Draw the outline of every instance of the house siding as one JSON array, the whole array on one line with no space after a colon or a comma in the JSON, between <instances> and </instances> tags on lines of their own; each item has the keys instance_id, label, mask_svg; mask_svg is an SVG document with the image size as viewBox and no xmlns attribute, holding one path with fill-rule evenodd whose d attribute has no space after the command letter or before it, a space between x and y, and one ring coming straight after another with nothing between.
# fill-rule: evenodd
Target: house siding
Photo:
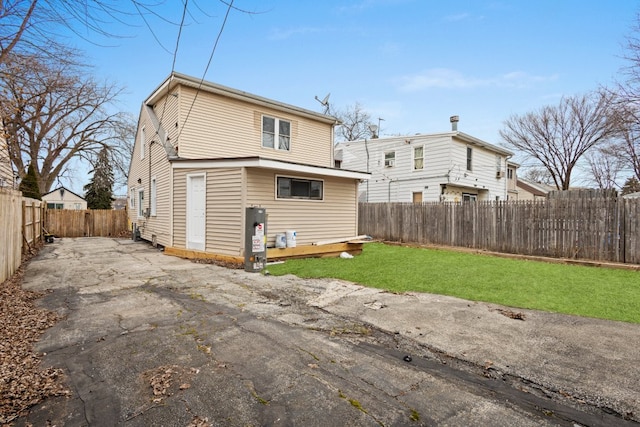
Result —
<instances>
[{"instance_id":1,"label":"house siding","mask_svg":"<svg viewBox=\"0 0 640 427\"><path fill-rule=\"evenodd\" d=\"M63 195L60 194L60 189L56 189L42 196L42 200L47 203L54 203L63 205L63 209L70 210L87 210L87 201L83 198L65 189Z\"/></svg>"},{"instance_id":2,"label":"house siding","mask_svg":"<svg viewBox=\"0 0 640 427\"><path fill-rule=\"evenodd\" d=\"M359 200L363 202L412 202L414 193L421 193L423 202L441 200L442 186L446 184L445 198L452 201L459 200L463 192L474 194L478 194L479 200L495 200L496 196L502 200L506 200L506 178L496 178L497 167L497 157L498 153L456 138L450 134L435 134L368 140L365 145L363 140L338 144L337 149L342 151L342 168L351 170L368 171L372 173L371 179L359 185ZM424 146L424 166L422 170L413 170L414 149L419 146ZM385 153L395 151L394 167L385 167ZM472 170L467 170L467 146L473 149ZM506 169L506 157L500 153L502 171ZM367 169L367 150L369 158L369 164Z\"/></svg>"},{"instance_id":3,"label":"house siding","mask_svg":"<svg viewBox=\"0 0 640 427\"><path fill-rule=\"evenodd\" d=\"M256 205L266 208L267 218L267 244L273 246L275 242L275 235L290 230L295 230L297 235L296 239L297 245L308 245L320 240L350 237L357 235L357 183L353 180L313 176L295 175L281 171L258 169L247 169L247 206ZM276 198L276 176L283 176L312 179L323 179L324 200L284 200Z\"/></svg>"},{"instance_id":4,"label":"house siding","mask_svg":"<svg viewBox=\"0 0 640 427\"><path fill-rule=\"evenodd\" d=\"M226 168L222 169L176 169L173 174L174 180L174 247L186 248L186 213L187 175L197 173L206 173L206 230L205 251L234 256L240 256L242 246L242 223L243 219L242 206L242 188L243 176L241 168Z\"/></svg>"},{"instance_id":5,"label":"house siding","mask_svg":"<svg viewBox=\"0 0 640 427\"><path fill-rule=\"evenodd\" d=\"M5 139L0 136L0 187L6 187L13 188L14 184L14 176L11 161L10 162L8 147Z\"/></svg>"},{"instance_id":6,"label":"house siding","mask_svg":"<svg viewBox=\"0 0 640 427\"><path fill-rule=\"evenodd\" d=\"M181 87L179 92L181 116L181 122L185 121L179 139L179 155L184 158L229 158L255 156L257 155L273 159L329 167L332 159L331 146L327 141L331 141L332 129L331 125L300 117L215 94L200 92L187 118L187 113L197 94L193 88ZM291 151L286 151L262 147L262 114L291 121Z\"/></svg>"}]
</instances>

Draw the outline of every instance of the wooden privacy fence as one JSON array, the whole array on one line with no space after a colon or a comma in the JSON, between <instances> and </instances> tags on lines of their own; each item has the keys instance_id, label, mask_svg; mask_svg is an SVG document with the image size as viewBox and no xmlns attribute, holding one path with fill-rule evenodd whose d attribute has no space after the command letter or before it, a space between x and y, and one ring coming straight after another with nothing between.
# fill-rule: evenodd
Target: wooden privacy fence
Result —
<instances>
[{"instance_id":1,"label":"wooden privacy fence","mask_svg":"<svg viewBox=\"0 0 640 427\"><path fill-rule=\"evenodd\" d=\"M42 224L44 205L41 201L22 197L22 193L11 189L0 189L0 283L13 275L20 265L22 260L22 254L39 243L43 241Z\"/></svg>"},{"instance_id":2,"label":"wooden privacy fence","mask_svg":"<svg viewBox=\"0 0 640 427\"><path fill-rule=\"evenodd\" d=\"M567 192L556 194L541 201L437 203L359 203L359 234L365 234L383 240L466 247L508 253L640 264L640 199L627 199L603 192Z\"/></svg>"},{"instance_id":3,"label":"wooden privacy fence","mask_svg":"<svg viewBox=\"0 0 640 427\"><path fill-rule=\"evenodd\" d=\"M100 237L121 236L128 232L128 218L126 210L69 210L49 209L46 211L45 224L45 228L48 233L58 237Z\"/></svg>"}]
</instances>

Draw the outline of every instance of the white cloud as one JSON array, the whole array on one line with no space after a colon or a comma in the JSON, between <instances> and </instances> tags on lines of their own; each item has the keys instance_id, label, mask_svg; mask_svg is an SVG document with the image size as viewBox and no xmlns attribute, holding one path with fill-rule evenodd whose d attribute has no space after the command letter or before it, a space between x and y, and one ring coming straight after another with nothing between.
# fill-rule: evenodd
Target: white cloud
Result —
<instances>
[{"instance_id":1,"label":"white cloud","mask_svg":"<svg viewBox=\"0 0 640 427\"><path fill-rule=\"evenodd\" d=\"M401 91L412 92L420 91L433 88L456 89L461 89L485 87L510 87L519 88L530 87L536 84L551 81L557 80L558 75L542 76L533 75L520 71L510 72L498 76L481 78L472 76L468 76L456 70L444 68L433 68L417 74L402 76L397 79L397 86Z\"/></svg>"}]
</instances>

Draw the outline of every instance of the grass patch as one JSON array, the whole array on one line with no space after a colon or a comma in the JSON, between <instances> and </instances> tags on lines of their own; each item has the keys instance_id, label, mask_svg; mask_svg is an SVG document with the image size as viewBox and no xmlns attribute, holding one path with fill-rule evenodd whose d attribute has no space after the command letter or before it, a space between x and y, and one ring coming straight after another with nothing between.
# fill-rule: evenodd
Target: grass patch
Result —
<instances>
[{"instance_id":1,"label":"grass patch","mask_svg":"<svg viewBox=\"0 0 640 427\"><path fill-rule=\"evenodd\" d=\"M504 258L436 249L413 248L375 243L365 244L362 254L352 259L326 258L294 259L282 264L269 266L269 272L274 275L292 274L305 278L337 278L397 293L411 291L447 295L474 301L482 301L514 307L541 310L604 319L640 323L640 273L636 271L559 264Z\"/></svg>"}]
</instances>

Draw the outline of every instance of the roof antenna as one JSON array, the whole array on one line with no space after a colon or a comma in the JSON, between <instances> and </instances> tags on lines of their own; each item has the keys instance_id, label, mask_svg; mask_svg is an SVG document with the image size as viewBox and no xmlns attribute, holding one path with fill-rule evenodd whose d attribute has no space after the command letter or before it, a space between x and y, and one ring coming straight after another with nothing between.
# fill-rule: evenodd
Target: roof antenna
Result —
<instances>
[{"instance_id":1,"label":"roof antenna","mask_svg":"<svg viewBox=\"0 0 640 427\"><path fill-rule=\"evenodd\" d=\"M321 100L317 97L319 96L315 96L315 99L321 104L325 107L324 114L328 114L330 109L329 102L328 102L330 95L330 93L329 93Z\"/></svg>"}]
</instances>

